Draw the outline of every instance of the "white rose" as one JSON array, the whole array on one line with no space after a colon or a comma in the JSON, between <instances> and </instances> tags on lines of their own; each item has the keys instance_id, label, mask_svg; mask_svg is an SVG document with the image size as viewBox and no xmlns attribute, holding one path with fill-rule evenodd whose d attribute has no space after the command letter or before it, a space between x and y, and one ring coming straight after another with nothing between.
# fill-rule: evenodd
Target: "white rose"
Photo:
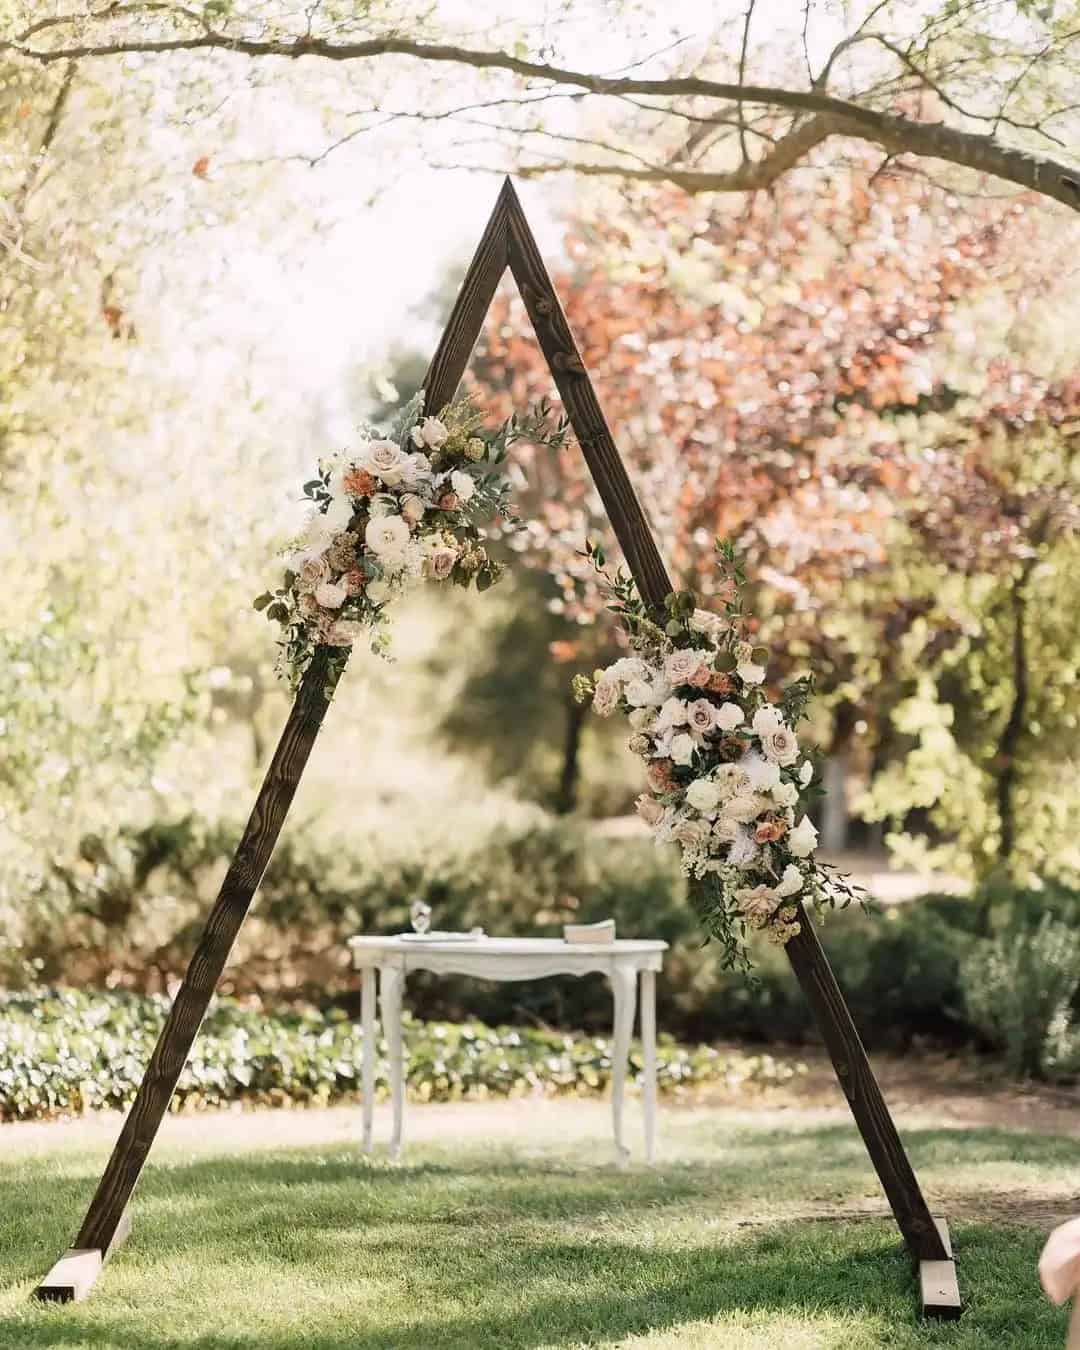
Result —
<instances>
[{"instance_id":1,"label":"white rose","mask_svg":"<svg viewBox=\"0 0 1080 1350\"><path fill-rule=\"evenodd\" d=\"M782 782L772 790L771 794L775 802L782 807L790 807L795 805L798 799L798 790L794 784L787 782Z\"/></svg>"},{"instance_id":2,"label":"white rose","mask_svg":"<svg viewBox=\"0 0 1080 1350\"><path fill-rule=\"evenodd\" d=\"M688 704L674 696L665 700L661 706L657 718L657 726L663 729L685 725L688 719Z\"/></svg>"},{"instance_id":3,"label":"white rose","mask_svg":"<svg viewBox=\"0 0 1080 1350\"><path fill-rule=\"evenodd\" d=\"M711 702L702 698L694 701L687 706L687 721L691 731L700 736L706 736L718 726L718 711Z\"/></svg>"},{"instance_id":4,"label":"white rose","mask_svg":"<svg viewBox=\"0 0 1080 1350\"><path fill-rule=\"evenodd\" d=\"M604 672L606 676L619 681L625 681L636 678L647 678L648 669L645 663L639 658L625 657L616 661Z\"/></svg>"},{"instance_id":5,"label":"white rose","mask_svg":"<svg viewBox=\"0 0 1080 1350\"><path fill-rule=\"evenodd\" d=\"M813 775L813 763L809 760L805 760L802 765L799 772L799 780L801 785L805 787L811 782Z\"/></svg>"},{"instance_id":6,"label":"white rose","mask_svg":"<svg viewBox=\"0 0 1080 1350\"><path fill-rule=\"evenodd\" d=\"M818 832L808 817L804 816L797 826L788 834L786 842L790 853L797 858L804 858L809 856L814 850L817 844Z\"/></svg>"},{"instance_id":7,"label":"white rose","mask_svg":"<svg viewBox=\"0 0 1080 1350\"><path fill-rule=\"evenodd\" d=\"M785 726L781 725L761 737L761 744L764 754L771 760L782 766L788 766L794 763L798 757L798 744L796 734Z\"/></svg>"},{"instance_id":8,"label":"white rose","mask_svg":"<svg viewBox=\"0 0 1080 1350\"><path fill-rule=\"evenodd\" d=\"M415 494L411 493L402 497L400 507L402 516L410 526L418 524L423 517L426 508L421 498Z\"/></svg>"},{"instance_id":9,"label":"white rose","mask_svg":"<svg viewBox=\"0 0 1080 1350\"><path fill-rule=\"evenodd\" d=\"M697 779L690 784L686 792L686 800L689 805L703 814L707 814L716 810L720 799L720 794L716 784L706 779Z\"/></svg>"},{"instance_id":10,"label":"white rose","mask_svg":"<svg viewBox=\"0 0 1080 1350\"><path fill-rule=\"evenodd\" d=\"M652 708L645 706L636 706L629 713L628 720L632 729L636 731L645 731L652 726L655 719L655 715Z\"/></svg>"},{"instance_id":11,"label":"white rose","mask_svg":"<svg viewBox=\"0 0 1080 1350\"><path fill-rule=\"evenodd\" d=\"M715 637L726 630L729 625L727 618L699 608L695 610L691 617L689 625L692 631L712 637Z\"/></svg>"},{"instance_id":12,"label":"white rose","mask_svg":"<svg viewBox=\"0 0 1080 1350\"><path fill-rule=\"evenodd\" d=\"M782 724L782 720L774 707L770 706L764 706L755 713L752 722L753 729L759 737L763 737L778 729Z\"/></svg>"},{"instance_id":13,"label":"white rose","mask_svg":"<svg viewBox=\"0 0 1080 1350\"><path fill-rule=\"evenodd\" d=\"M400 482L405 471L405 456L396 443L388 440L374 440L367 443L361 451L357 461L361 467L374 476L379 478L388 486L394 486Z\"/></svg>"},{"instance_id":14,"label":"white rose","mask_svg":"<svg viewBox=\"0 0 1080 1350\"><path fill-rule=\"evenodd\" d=\"M426 446L431 449L437 449L445 443L449 436L449 430L436 416L425 417L419 425L413 428L412 435L413 442L418 446Z\"/></svg>"},{"instance_id":15,"label":"white rose","mask_svg":"<svg viewBox=\"0 0 1080 1350\"><path fill-rule=\"evenodd\" d=\"M796 894L803 888L803 877L798 867L793 864L788 864L785 868L780 881L776 888L776 895L781 898L787 897Z\"/></svg>"},{"instance_id":16,"label":"white rose","mask_svg":"<svg viewBox=\"0 0 1080 1350\"><path fill-rule=\"evenodd\" d=\"M736 674L746 685L757 685L763 683L766 671L765 667L750 661L739 663L736 668Z\"/></svg>"},{"instance_id":17,"label":"white rose","mask_svg":"<svg viewBox=\"0 0 1080 1350\"><path fill-rule=\"evenodd\" d=\"M462 504L467 503L475 493L476 483L472 476L461 471L453 471L450 476L450 485L452 490L458 497Z\"/></svg>"},{"instance_id":18,"label":"white rose","mask_svg":"<svg viewBox=\"0 0 1080 1350\"><path fill-rule=\"evenodd\" d=\"M753 789L762 792L772 792L781 783L780 767L776 762L768 760L752 752L745 755L740 762L740 766L746 774Z\"/></svg>"},{"instance_id":19,"label":"white rose","mask_svg":"<svg viewBox=\"0 0 1080 1350\"><path fill-rule=\"evenodd\" d=\"M348 594L348 589L344 582L323 581L314 589L314 597L318 604L324 608L331 609L339 608L344 602Z\"/></svg>"},{"instance_id":20,"label":"white rose","mask_svg":"<svg viewBox=\"0 0 1080 1350\"><path fill-rule=\"evenodd\" d=\"M595 687L592 706L595 712L602 717L608 717L617 707L619 694L617 684L612 680L605 678L598 681Z\"/></svg>"},{"instance_id":21,"label":"white rose","mask_svg":"<svg viewBox=\"0 0 1080 1350\"><path fill-rule=\"evenodd\" d=\"M407 523L399 516L386 516L370 520L365 530L364 538L366 547L380 559L400 558L409 540L409 529Z\"/></svg>"},{"instance_id":22,"label":"white rose","mask_svg":"<svg viewBox=\"0 0 1080 1350\"><path fill-rule=\"evenodd\" d=\"M670 748L670 756L676 764L683 766L690 766L696 747L694 739L688 733L682 733L673 737Z\"/></svg>"},{"instance_id":23,"label":"white rose","mask_svg":"<svg viewBox=\"0 0 1080 1350\"><path fill-rule=\"evenodd\" d=\"M663 701L658 695L655 686L642 679L633 679L626 684L625 695L628 702L635 707L655 706Z\"/></svg>"},{"instance_id":24,"label":"white rose","mask_svg":"<svg viewBox=\"0 0 1080 1350\"><path fill-rule=\"evenodd\" d=\"M737 704L730 702L724 702L717 710L717 724L723 731L732 731L742 724L744 717L743 711Z\"/></svg>"}]
</instances>

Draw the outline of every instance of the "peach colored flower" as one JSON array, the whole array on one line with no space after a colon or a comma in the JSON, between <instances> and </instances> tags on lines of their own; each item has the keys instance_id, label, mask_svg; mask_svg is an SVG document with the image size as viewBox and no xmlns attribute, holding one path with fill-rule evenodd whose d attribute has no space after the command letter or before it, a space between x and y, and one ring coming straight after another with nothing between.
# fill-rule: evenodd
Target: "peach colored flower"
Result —
<instances>
[{"instance_id":1,"label":"peach colored flower","mask_svg":"<svg viewBox=\"0 0 1080 1350\"><path fill-rule=\"evenodd\" d=\"M652 797L642 793L635 802L638 815L651 827L656 826L664 817L664 806Z\"/></svg>"},{"instance_id":2,"label":"peach colored flower","mask_svg":"<svg viewBox=\"0 0 1080 1350\"><path fill-rule=\"evenodd\" d=\"M718 694L727 694L733 691L734 683L729 674L718 672L710 672L710 677L706 686L710 692Z\"/></svg>"},{"instance_id":3,"label":"peach colored flower","mask_svg":"<svg viewBox=\"0 0 1080 1350\"><path fill-rule=\"evenodd\" d=\"M446 491L438 499L437 505L440 510L447 511L454 511L458 509L460 503L458 495L452 491Z\"/></svg>"},{"instance_id":4,"label":"peach colored flower","mask_svg":"<svg viewBox=\"0 0 1080 1350\"><path fill-rule=\"evenodd\" d=\"M360 568L348 570L342 579L346 587L348 595L352 597L360 594L365 588L367 579L365 574Z\"/></svg>"},{"instance_id":5,"label":"peach colored flower","mask_svg":"<svg viewBox=\"0 0 1080 1350\"><path fill-rule=\"evenodd\" d=\"M674 785L674 780L672 775L673 763L670 759L656 759L650 764L647 771L647 781L654 792L664 793L670 791Z\"/></svg>"},{"instance_id":6,"label":"peach colored flower","mask_svg":"<svg viewBox=\"0 0 1080 1350\"><path fill-rule=\"evenodd\" d=\"M410 526L417 525L424 515L425 507L420 497L415 494L407 494L401 500L401 514Z\"/></svg>"},{"instance_id":7,"label":"peach colored flower","mask_svg":"<svg viewBox=\"0 0 1080 1350\"><path fill-rule=\"evenodd\" d=\"M754 835L756 843L763 843L772 842L781 838L787 831L786 822L774 817L764 819L757 824Z\"/></svg>"},{"instance_id":8,"label":"peach colored flower","mask_svg":"<svg viewBox=\"0 0 1080 1350\"><path fill-rule=\"evenodd\" d=\"M342 483L347 493L355 497L364 498L372 496L377 489L377 481L370 473L363 469L354 468L344 475Z\"/></svg>"}]
</instances>

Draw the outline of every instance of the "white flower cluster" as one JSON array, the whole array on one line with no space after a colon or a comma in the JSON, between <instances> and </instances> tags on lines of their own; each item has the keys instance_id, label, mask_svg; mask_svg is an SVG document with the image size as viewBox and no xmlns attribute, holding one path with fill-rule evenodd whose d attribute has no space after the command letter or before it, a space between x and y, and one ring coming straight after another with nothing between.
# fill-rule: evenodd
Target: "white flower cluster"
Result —
<instances>
[{"instance_id":1,"label":"white flower cluster","mask_svg":"<svg viewBox=\"0 0 1080 1350\"><path fill-rule=\"evenodd\" d=\"M315 504L301 535L286 555L286 584L273 595L262 596L255 604L285 628L283 665L294 682L306 667L317 645L348 649L364 633L379 626L388 600L420 580L493 580L497 572L470 523L470 505L479 490L478 472L492 468L487 442L472 432L479 419L467 404L451 405L443 414L404 421L398 440L363 433L358 445L322 461L318 477L305 489ZM483 500L488 507L503 491L498 485Z\"/></svg>"},{"instance_id":2,"label":"white flower cluster","mask_svg":"<svg viewBox=\"0 0 1080 1350\"><path fill-rule=\"evenodd\" d=\"M653 636L634 642L639 654L623 658L596 675L592 706L604 717L619 708L627 714L633 733L628 746L645 761L649 791L638 798L637 809L659 843L678 842L688 876L713 880L726 907L782 943L800 930L792 897L803 898L818 834L808 817L798 811L801 792L812 782L812 763L801 757L797 735L761 691L766 667L753 659L755 648L739 639L727 620L697 610L679 634L679 643Z\"/></svg>"}]
</instances>

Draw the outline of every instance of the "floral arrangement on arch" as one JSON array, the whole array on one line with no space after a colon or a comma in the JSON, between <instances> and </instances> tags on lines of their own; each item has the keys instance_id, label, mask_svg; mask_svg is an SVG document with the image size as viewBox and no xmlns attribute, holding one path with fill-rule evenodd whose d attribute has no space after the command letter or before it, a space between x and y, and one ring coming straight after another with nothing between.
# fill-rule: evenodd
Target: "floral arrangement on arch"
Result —
<instances>
[{"instance_id":1,"label":"floral arrangement on arch","mask_svg":"<svg viewBox=\"0 0 1080 1350\"><path fill-rule=\"evenodd\" d=\"M329 698L353 645L366 634L375 652L387 652L389 610L393 600L420 582L450 583L487 590L504 570L487 552L484 528L498 519L504 529L519 525L509 503L510 485L502 469L510 445L521 439L558 449L567 439L566 419L552 420L546 401L524 417L512 416L495 432L485 428L483 414L468 398L452 402L435 415L425 416L422 391L404 407L389 433L367 425L358 428L356 444L324 458L302 491L313 506L301 534L286 551L284 576L280 586L257 597L255 607L281 626L279 670L295 689L319 647L330 649L324 693Z\"/></svg>"},{"instance_id":2,"label":"floral arrangement on arch","mask_svg":"<svg viewBox=\"0 0 1080 1350\"><path fill-rule=\"evenodd\" d=\"M721 944L723 965L750 970L745 941L748 929L764 930L774 943L784 944L801 932L799 905L844 906L862 897L859 889L814 856L818 833L804 810L811 797L819 794L813 762L801 752L796 731L812 692L812 676L792 682L774 704L764 692L768 651L751 641L749 623L741 608L740 587L745 579L728 544L717 541L722 612L705 612L691 590L666 596L663 623L656 621L625 574L605 575L603 550L587 544L585 552L611 592L611 605L627 633L632 653L591 677L576 676L574 693L603 717L622 711L633 730L628 747L645 762L648 791L638 798L637 809L659 844L677 843L693 902L708 935Z\"/></svg>"}]
</instances>

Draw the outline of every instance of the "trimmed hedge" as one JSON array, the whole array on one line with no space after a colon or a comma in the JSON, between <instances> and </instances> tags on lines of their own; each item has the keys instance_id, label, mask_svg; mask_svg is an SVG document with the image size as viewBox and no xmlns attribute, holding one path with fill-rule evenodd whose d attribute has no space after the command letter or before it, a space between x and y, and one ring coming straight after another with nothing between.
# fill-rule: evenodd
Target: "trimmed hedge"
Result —
<instances>
[{"instance_id":1,"label":"trimmed hedge","mask_svg":"<svg viewBox=\"0 0 1080 1350\"><path fill-rule=\"evenodd\" d=\"M164 997L54 989L0 997L0 1120L24 1120L126 1106L132 1098L169 1006ZM211 1108L233 1103L281 1106L324 1105L358 1098L362 1053L362 1031L339 1010L324 1014L310 1007L271 1014L220 998L205 1021L173 1101L173 1110ZM406 1019L407 1090L414 1099L440 1101L538 1093L592 1095L604 1092L611 1075L610 1043L607 1038L467 1023L422 1023ZM801 1070L767 1055L749 1055L702 1046L687 1048L662 1037L657 1056L660 1089L677 1090L714 1082L728 1086L786 1081ZM380 1040L376 1071L376 1093L385 1096L388 1086L385 1046ZM636 1045L631 1060L632 1078L641 1070Z\"/></svg>"}]
</instances>

